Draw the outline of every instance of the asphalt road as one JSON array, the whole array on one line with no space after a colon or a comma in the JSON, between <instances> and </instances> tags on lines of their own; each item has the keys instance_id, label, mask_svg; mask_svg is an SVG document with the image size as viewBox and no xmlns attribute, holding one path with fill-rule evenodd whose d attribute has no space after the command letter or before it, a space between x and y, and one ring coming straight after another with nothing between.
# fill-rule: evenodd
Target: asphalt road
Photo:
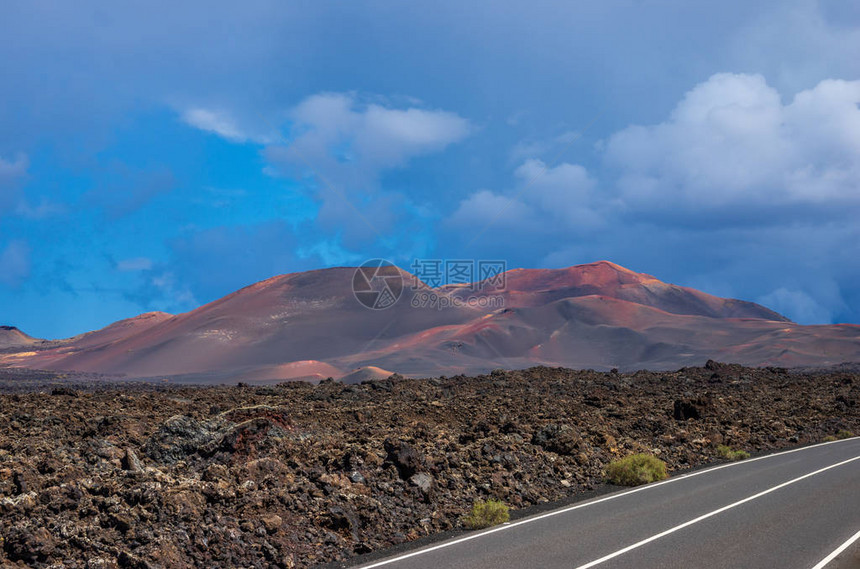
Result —
<instances>
[{"instance_id":1,"label":"asphalt road","mask_svg":"<svg viewBox=\"0 0 860 569\"><path fill-rule=\"evenodd\" d=\"M548 512L364 565L364 569L383 567L387 569L503 568L585 569L589 567L653 569L683 568L810 569L860 567L857 555L860 533L860 437L718 466Z\"/></svg>"}]
</instances>

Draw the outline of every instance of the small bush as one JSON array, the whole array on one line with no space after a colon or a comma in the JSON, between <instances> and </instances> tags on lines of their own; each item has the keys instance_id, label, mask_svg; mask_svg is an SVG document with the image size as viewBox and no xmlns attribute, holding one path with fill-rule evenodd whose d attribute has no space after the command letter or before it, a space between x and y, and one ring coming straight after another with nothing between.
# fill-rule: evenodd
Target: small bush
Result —
<instances>
[{"instance_id":1,"label":"small bush","mask_svg":"<svg viewBox=\"0 0 860 569\"><path fill-rule=\"evenodd\" d=\"M836 438L839 440L844 439L851 438L855 436L851 431L843 429L840 429L836 434Z\"/></svg>"},{"instance_id":2,"label":"small bush","mask_svg":"<svg viewBox=\"0 0 860 569\"><path fill-rule=\"evenodd\" d=\"M464 518L464 525L470 529L482 529L497 525L509 521L509 509L505 504L498 500L491 499L486 501L479 500L474 503L471 513Z\"/></svg>"},{"instance_id":3,"label":"small bush","mask_svg":"<svg viewBox=\"0 0 860 569\"><path fill-rule=\"evenodd\" d=\"M829 436L824 437L823 442L833 442L839 440L836 436L831 435L827 435Z\"/></svg>"},{"instance_id":4,"label":"small bush","mask_svg":"<svg viewBox=\"0 0 860 569\"><path fill-rule=\"evenodd\" d=\"M649 483L667 478L667 471L666 464L654 456L646 454L633 454L609 464L606 470L606 475L609 482L617 485L632 486Z\"/></svg>"},{"instance_id":5,"label":"small bush","mask_svg":"<svg viewBox=\"0 0 860 569\"><path fill-rule=\"evenodd\" d=\"M750 456L749 452L742 450L733 450L729 447L725 445L719 445L717 448L717 452L719 456L727 459L731 461L735 461L742 460L749 458Z\"/></svg>"}]
</instances>

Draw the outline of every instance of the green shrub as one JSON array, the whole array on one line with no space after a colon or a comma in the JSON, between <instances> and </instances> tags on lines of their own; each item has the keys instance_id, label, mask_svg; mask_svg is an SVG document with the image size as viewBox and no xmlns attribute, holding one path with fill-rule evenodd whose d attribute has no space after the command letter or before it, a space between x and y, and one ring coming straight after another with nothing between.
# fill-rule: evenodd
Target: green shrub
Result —
<instances>
[{"instance_id":1,"label":"green shrub","mask_svg":"<svg viewBox=\"0 0 860 569\"><path fill-rule=\"evenodd\" d=\"M851 431L843 429L840 429L836 434L836 438L840 440L843 439L851 438L855 436Z\"/></svg>"},{"instance_id":2,"label":"green shrub","mask_svg":"<svg viewBox=\"0 0 860 569\"><path fill-rule=\"evenodd\" d=\"M634 486L658 481L667 478L667 471L666 464L654 456L646 454L634 454L610 463L606 469L606 474L608 481L617 485Z\"/></svg>"},{"instance_id":3,"label":"green shrub","mask_svg":"<svg viewBox=\"0 0 860 569\"><path fill-rule=\"evenodd\" d=\"M719 445L716 450L719 456L727 459L731 461L735 461L742 460L749 458L750 456L749 452L742 450L733 450L729 447L725 445Z\"/></svg>"},{"instance_id":4,"label":"green shrub","mask_svg":"<svg viewBox=\"0 0 860 569\"><path fill-rule=\"evenodd\" d=\"M491 527L509 521L509 509L505 504L498 500L491 499L486 501L479 500L474 503L471 513L464 518L464 525L470 529L479 529Z\"/></svg>"},{"instance_id":5,"label":"green shrub","mask_svg":"<svg viewBox=\"0 0 860 569\"><path fill-rule=\"evenodd\" d=\"M829 436L824 437L823 442L833 442L839 440L836 436L831 435L827 435Z\"/></svg>"}]
</instances>

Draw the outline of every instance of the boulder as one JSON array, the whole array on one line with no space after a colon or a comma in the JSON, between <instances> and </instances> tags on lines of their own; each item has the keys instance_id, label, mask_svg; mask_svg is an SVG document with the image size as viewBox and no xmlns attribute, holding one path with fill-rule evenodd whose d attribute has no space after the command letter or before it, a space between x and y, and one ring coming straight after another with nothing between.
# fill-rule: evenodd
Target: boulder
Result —
<instances>
[{"instance_id":1,"label":"boulder","mask_svg":"<svg viewBox=\"0 0 860 569\"><path fill-rule=\"evenodd\" d=\"M537 431L532 437L532 444L539 446L548 451L564 455L573 455L579 452L583 446L583 442L578 432L571 427L566 425L554 424L549 424Z\"/></svg>"},{"instance_id":2,"label":"boulder","mask_svg":"<svg viewBox=\"0 0 860 569\"><path fill-rule=\"evenodd\" d=\"M407 480L417 472L424 464L424 458L413 446L403 441L394 441L389 439L384 442L384 448L388 454L387 458L397 469L401 478Z\"/></svg>"},{"instance_id":3,"label":"boulder","mask_svg":"<svg viewBox=\"0 0 860 569\"><path fill-rule=\"evenodd\" d=\"M694 399L675 399L673 406L673 418L677 421L685 421L691 419L701 419L706 409L711 404L707 398L701 397Z\"/></svg>"}]
</instances>

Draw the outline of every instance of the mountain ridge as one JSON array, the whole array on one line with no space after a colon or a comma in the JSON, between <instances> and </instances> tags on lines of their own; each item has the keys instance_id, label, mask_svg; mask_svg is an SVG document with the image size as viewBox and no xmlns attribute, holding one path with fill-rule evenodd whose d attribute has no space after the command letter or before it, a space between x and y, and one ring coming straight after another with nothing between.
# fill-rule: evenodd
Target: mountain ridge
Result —
<instances>
[{"instance_id":1,"label":"mountain ridge","mask_svg":"<svg viewBox=\"0 0 860 569\"><path fill-rule=\"evenodd\" d=\"M197 381L320 379L323 375L360 377L355 370L377 368L409 375L433 375L481 372L496 368L541 365L602 369L669 369L719 359L751 365L825 365L860 359L860 325L802 326L767 308L751 302L717 297L691 288L666 283L649 274L638 273L606 260L558 269L512 269L496 280L431 288L410 272L394 267L387 276L400 279L401 297L386 310L372 310L363 305L353 288L357 267L336 267L272 276L182 314L148 312L66 340L8 343L0 357L0 365L101 373L145 378L174 376Z\"/></svg>"}]
</instances>

